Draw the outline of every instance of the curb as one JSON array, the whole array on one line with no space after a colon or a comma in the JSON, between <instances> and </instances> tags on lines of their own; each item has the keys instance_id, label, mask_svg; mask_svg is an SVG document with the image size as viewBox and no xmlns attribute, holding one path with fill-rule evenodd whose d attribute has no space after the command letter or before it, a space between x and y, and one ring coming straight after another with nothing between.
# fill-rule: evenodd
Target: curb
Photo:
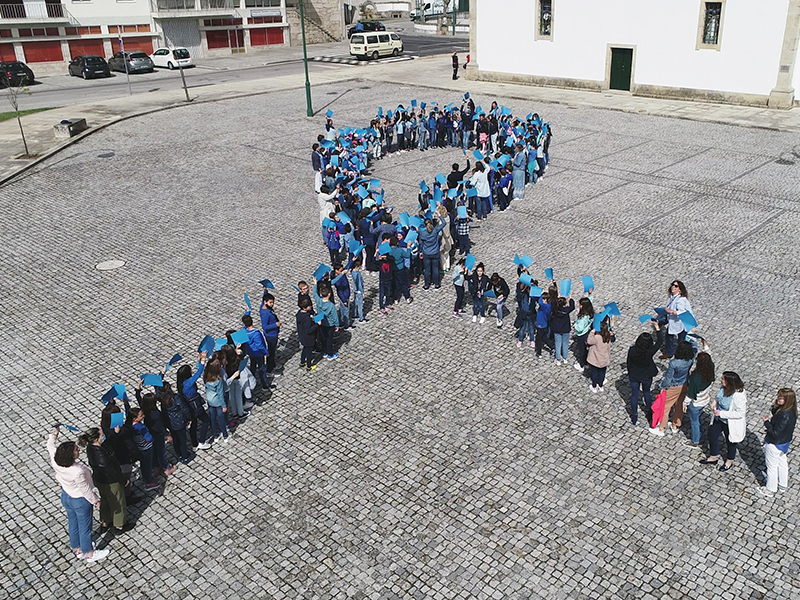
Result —
<instances>
[{"instance_id":1,"label":"curb","mask_svg":"<svg viewBox=\"0 0 800 600\"><path fill-rule=\"evenodd\" d=\"M233 94L228 96L213 99L186 101L141 111L118 117L106 123L93 127L71 138L66 142L39 156L30 162L23 165L15 171L0 178L0 188L4 187L14 179L48 159L89 136L110 126L132 118L172 109L189 106L196 104L202 104L255 96L294 89L302 88L304 84L300 84L276 90L268 90L253 92ZM333 82L328 82L321 85L327 85L331 83L341 83L351 81L363 81L362 77L347 77Z\"/></svg>"}]
</instances>

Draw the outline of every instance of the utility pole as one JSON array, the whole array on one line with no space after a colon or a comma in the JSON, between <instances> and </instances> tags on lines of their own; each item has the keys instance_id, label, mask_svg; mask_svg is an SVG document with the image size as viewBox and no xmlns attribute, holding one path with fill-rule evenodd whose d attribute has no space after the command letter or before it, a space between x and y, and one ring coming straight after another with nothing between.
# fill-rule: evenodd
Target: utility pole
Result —
<instances>
[{"instance_id":1,"label":"utility pole","mask_svg":"<svg viewBox=\"0 0 800 600\"><path fill-rule=\"evenodd\" d=\"M299 0L301 24L301 29L304 61L305 79L305 85L307 108L307 116L310 117L314 116L312 105L310 84L308 72L308 63L306 39L304 19L304 9L303 0Z\"/></svg>"},{"instance_id":2,"label":"utility pole","mask_svg":"<svg viewBox=\"0 0 800 600\"><path fill-rule=\"evenodd\" d=\"M452 35L455 36L456 34L456 16L457 4L457 0L451 0L453 6L452 19Z\"/></svg>"},{"instance_id":3,"label":"utility pole","mask_svg":"<svg viewBox=\"0 0 800 600\"><path fill-rule=\"evenodd\" d=\"M123 63L125 67L126 76L129 95L132 95L132 91L128 67L128 62L126 58L123 41L121 35L121 29L119 25L117 26L118 32L118 38L120 49L122 56Z\"/></svg>"}]
</instances>

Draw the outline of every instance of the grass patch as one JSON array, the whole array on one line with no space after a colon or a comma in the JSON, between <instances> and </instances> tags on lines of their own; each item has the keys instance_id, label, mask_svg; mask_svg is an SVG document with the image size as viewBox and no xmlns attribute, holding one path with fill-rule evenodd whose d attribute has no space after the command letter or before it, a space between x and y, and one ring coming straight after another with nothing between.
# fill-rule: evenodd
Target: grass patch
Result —
<instances>
[{"instance_id":1,"label":"grass patch","mask_svg":"<svg viewBox=\"0 0 800 600\"><path fill-rule=\"evenodd\" d=\"M16 113L12 111L13 112L0 112L0 122L12 119L16 117ZM42 108L32 109L20 111L20 115L23 116L29 114L50 110L53 109L49 107L47 108Z\"/></svg>"}]
</instances>

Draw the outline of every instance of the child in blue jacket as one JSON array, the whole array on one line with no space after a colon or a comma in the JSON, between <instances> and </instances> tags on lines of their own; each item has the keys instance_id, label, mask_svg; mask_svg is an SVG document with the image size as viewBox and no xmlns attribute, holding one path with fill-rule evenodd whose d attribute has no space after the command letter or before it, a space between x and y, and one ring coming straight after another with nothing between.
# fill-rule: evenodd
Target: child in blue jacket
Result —
<instances>
[{"instance_id":1,"label":"child in blue jacket","mask_svg":"<svg viewBox=\"0 0 800 600\"><path fill-rule=\"evenodd\" d=\"M548 336L547 334L549 325L549 321L552 310L552 306L549 302L548 296L548 292L544 291L538 301L538 305L539 309L536 313L536 354L537 358L541 356L545 341Z\"/></svg>"}]
</instances>

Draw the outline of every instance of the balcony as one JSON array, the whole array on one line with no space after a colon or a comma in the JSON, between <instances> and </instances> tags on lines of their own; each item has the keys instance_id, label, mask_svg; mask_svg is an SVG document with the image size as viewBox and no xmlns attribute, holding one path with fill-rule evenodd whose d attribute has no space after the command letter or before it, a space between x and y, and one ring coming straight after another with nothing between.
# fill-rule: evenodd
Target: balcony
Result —
<instances>
[{"instance_id":1,"label":"balcony","mask_svg":"<svg viewBox=\"0 0 800 600\"><path fill-rule=\"evenodd\" d=\"M62 3L55 3L35 2L37 3L0 4L0 24L7 25L28 25L44 23L58 24L59 23L71 23L71 16Z\"/></svg>"},{"instance_id":2,"label":"balcony","mask_svg":"<svg viewBox=\"0 0 800 600\"><path fill-rule=\"evenodd\" d=\"M236 16L240 0L151 0L152 17L160 19L193 18L229 16Z\"/></svg>"}]
</instances>

